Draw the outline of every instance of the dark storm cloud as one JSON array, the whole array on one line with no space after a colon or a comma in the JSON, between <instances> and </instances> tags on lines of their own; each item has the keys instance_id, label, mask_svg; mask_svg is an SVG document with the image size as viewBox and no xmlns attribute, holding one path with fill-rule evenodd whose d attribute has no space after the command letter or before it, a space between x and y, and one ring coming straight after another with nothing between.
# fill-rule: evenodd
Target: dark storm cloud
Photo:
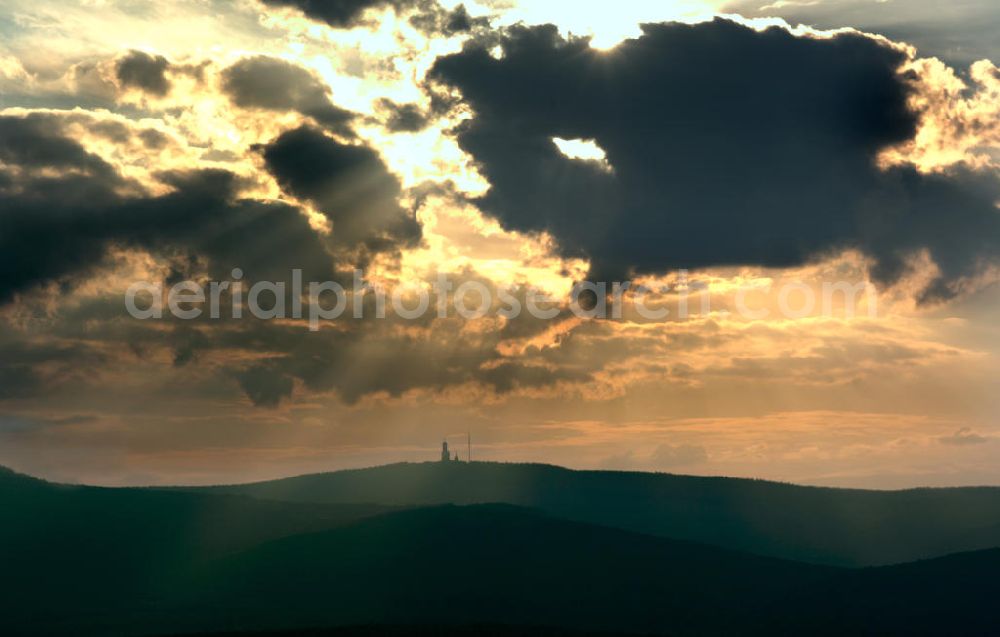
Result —
<instances>
[{"instance_id":1,"label":"dark storm cloud","mask_svg":"<svg viewBox=\"0 0 1000 637\"><path fill-rule=\"evenodd\" d=\"M298 208L281 203L238 198L240 184L235 176L225 171L202 170L167 174L161 177L176 188L176 193L131 204L128 209L139 209L163 220L158 225L144 228L147 232L136 235L142 246L166 248L176 244L209 258L209 275L220 279L227 278L231 268L240 267L248 280L284 281L289 277L291 268L302 268L304 280L324 280L332 276L334 263L323 239L310 227L306 218Z\"/></svg>"},{"instance_id":2,"label":"dark storm cloud","mask_svg":"<svg viewBox=\"0 0 1000 637\"><path fill-rule=\"evenodd\" d=\"M294 386L294 381L292 377L269 365L262 365L237 372L236 377L240 386L254 405L260 407L277 407L282 401L291 397Z\"/></svg>"},{"instance_id":3,"label":"dark storm cloud","mask_svg":"<svg viewBox=\"0 0 1000 637\"><path fill-rule=\"evenodd\" d=\"M175 367L182 367L196 360L199 351L208 347L210 342L208 337L205 333L194 328L188 325L182 325L175 329L171 340L175 343L174 356L173 363Z\"/></svg>"},{"instance_id":4,"label":"dark storm cloud","mask_svg":"<svg viewBox=\"0 0 1000 637\"><path fill-rule=\"evenodd\" d=\"M159 150L165 148L169 142L169 138L164 134L154 129L146 129L139 132L138 136L146 148L152 150Z\"/></svg>"},{"instance_id":5,"label":"dark storm cloud","mask_svg":"<svg viewBox=\"0 0 1000 637\"><path fill-rule=\"evenodd\" d=\"M421 227L396 201L402 188L371 148L337 142L318 129L305 127L288 132L258 150L285 189L310 201L329 216L335 229L332 239L313 231L301 210L288 204L242 198L243 179L225 170L164 171L155 176L172 190L156 197L68 135L71 124L121 144L149 143L142 131L115 122L80 119L76 114L37 113L0 118L0 304L52 282L70 288L102 267L112 266L107 252L111 246L147 250L172 264L176 281L203 273L212 279L228 281L235 266L244 270L244 281L287 281L291 268L302 268L305 282L342 278L335 270L337 253L359 250L366 254L395 249L418 241ZM258 406L274 406L291 396L296 378L309 390L334 390L349 402L376 391L398 394L415 387L438 387L469 379L478 365L496 355L487 351L446 354L435 344L399 339L366 321L327 338L298 328L287 330L273 323L222 321L175 322L172 331L137 321L122 321L121 290L110 290L99 302L78 306L55 331L64 339L92 344L95 351L106 343L122 343L121 356L168 348L175 367L194 365L207 356L227 357L249 351L270 353L273 361L240 367L224 363L221 373L234 392L238 387ZM43 391L55 380L39 372L41 363L74 366L79 357L70 351L44 350L44 362L31 357L31 351L1 349L0 380L13 392ZM440 360L440 373L428 374L427 367L431 360Z\"/></svg>"},{"instance_id":6,"label":"dark storm cloud","mask_svg":"<svg viewBox=\"0 0 1000 637\"><path fill-rule=\"evenodd\" d=\"M106 138L127 138L124 143L141 143L141 130L80 120L70 114L38 113L0 119L0 304L54 282L69 289L102 267L111 267L110 246L147 250L172 264L176 281L203 273L213 280L229 280L234 266L244 270L244 281L287 281L292 268L302 268L304 281L338 279L336 254L358 249L366 253L396 249L419 240L420 226L396 201L401 187L371 148L339 143L315 128L296 128L259 150L285 189L311 201L329 215L335 230L332 240L314 231L300 209L288 204L242 198L243 179L225 170L164 171L156 177L171 189L167 194L151 195L139 184L120 175L116 168L67 135L70 121ZM497 356L488 349L449 353L436 344L393 336L392 327L365 320L341 332L315 334L261 321L211 321L205 316L194 322L173 321L174 330L138 321L122 320L121 290L110 290L96 302L59 310L65 321L52 332L67 340L91 344L86 351L99 351L105 343L121 343L121 356L168 348L175 367L194 365L213 355L225 360L249 351L271 354L273 361L242 366L223 363L221 374L232 390L241 389L256 406L274 406L291 396L296 378L310 391L335 390L348 403L373 392L384 391L396 395L414 387L439 387L471 379L480 364ZM70 350L13 350L1 348L0 381L18 395L44 390L56 381L39 371L55 363L75 369L80 357ZM86 378L68 373L59 378Z\"/></svg>"},{"instance_id":7,"label":"dark storm cloud","mask_svg":"<svg viewBox=\"0 0 1000 637\"><path fill-rule=\"evenodd\" d=\"M353 26L359 22L364 11L369 8L381 8L391 6L397 7L413 4L416 0L263 0L265 5L277 7L289 7L298 9L310 18L324 22L334 27L343 28Z\"/></svg>"},{"instance_id":8,"label":"dark storm cloud","mask_svg":"<svg viewBox=\"0 0 1000 637\"><path fill-rule=\"evenodd\" d=\"M489 19L485 17L471 17L463 4L451 10L447 10L432 2L419 2L421 10L410 18L410 23L416 28L428 34L449 36L489 27Z\"/></svg>"},{"instance_id":9,"label":"dark storm cloud","mask_svg":"<svg viewBox=\"0 0 1000 637\"><path fill-rule=\"evenodd\" d=\"M562 368L503 358L496 350L498 334L483 341L462 338L453 324L438 324L421 333L402 334L391 321L365 321L352 324L352 329L343 331L325 330L316 334L272 325L255 342L258 350L274 351L275 355L266 361L235 372L242 388L253 403L259 406L274 406L291 395L295 378L310 392L334 392L345 403L352 404L366 396L380 393L395 397L416 389L435 391L468 383L479 384L503 395L518 389L551 387L560 382L583 382L592 378L592 369ZM245 346L247 333L233 333L213 343L214 347ZM442 346L447 337L449 346Z\"/></svg>"},{"instance_id":10,"label":"dark storm cloud","mask_svg":"<svg viewBox=\"0 0 1000 637\"><path fill-rule=\"evenodd\" d=\"M267 145L258 147L264 158L266 166L284 190L298 198L309 201L329 218L333 225L333 240L338 246L350 249L362 246L372 252L393 251L404 245L413 245L420 239L421 229L413 215L401 208L398 199L401 190L399 182L388 170L376 152L369 147L338 142L317 129L305 126L284 133Z\"/></svg>"},{"instance_id":11,"label":"dark storm cloud","mask_svg":"<svg viewBox=\"0 0 1000 637\"><path fill-rule=\"evenodd\" d=\"M337 107L332 103L328 89L318 78L306 69L280 59L263 56L256 56L239 61L222 72L222 89L238 107L278 111L296 111L313 118L317 123L345 135L353 135L348 125L353 118L353 114Z\"/></svg>"},{"instance_id":12,"label":"dark storm cloud","mask_svg":"<svg viewBox=\"0 0 1000 637\"><path fill-rule=\"evenodd\" d=\"M387 112L386 127L390 132L417 132L426 128L429 124L428 116L415 104L398 104L386 99L379 101L379 106Z\"/></svg>"},{"instance_id":13,"label":"dark storm cloud","mask_svg":"<svg viewBox=\"0 0 1000 637\"><path fill-rule=\"evenodd\" d=\"M0 399L21 399L41 395L54 384L74 376L88 373L106 363L107 357L97 348L84 343L70 341L48 340L39 337L38 333L33 334L34 338L23 338L16 330L11 329L0 332Z\"/></svg>"},{"instance_id":14,"label":"dark storm cloud","mask_svg":"<svg viewBox=\"0 0 1000 637\"><path fill-rule=\"evenodd\" d=\"M475 28L488 26L489 22L487 18L472 18L462 4L451 10L444 9L433 0L263 0L264 4L275 7L289 7L298 9L308 17L327 24L335 28L350 28L361 24L364 12L369 8L376 9L394 8L398 12L412 12L410 23L416 28L426 33L449 35L469 31Z\"/></svg>"},{"instance_id":15,"label":"dark storm cloud","mask_svg":"<svg viewBox=\"0 0 1000 637\"><path fill-rule=\"evenodd\" d=\"M217 376L225 382L214 390L217 396L229 398L239 390L257 407L275 407L293 398L296 388L305 393L332 393L349 405L375 393L398 397L412 390L439 391L469 383L500 394L533 389L548 390L559 384L589 382L608 360L621 360L620 351L633 352L649 346L631 339L627 347L588 345L592 338L567 339L571 352L557 353L557 348L533 348L522 356L510 357L501 353L500 344L513 336L505 330L463 333L465 322L454 313L448 319L435 318L436 311L418 320L403 320L391 312L383 320L373 320L376 311L373 294L364 297L363 319L352 319L350 308L339 323L313 333L294 323L230 318L225 308L220 319L212 320L206 315L191 321L181 321L167 316L155 323L136 321L111 322L106 319L122 315L118 297L63 312L58 329L52 333L60 338L127 343L138 357L145 358L152 352L171 354L175 367L195 363L215 367ZM433 293L428 307L436 308L439 300ZM609 334L601 331L593 336L601 341ZM173 329L163 329L165 320ZM606 361L602 352L612 352Z\"/></svg>"},{"instance_id":16,"label":"dark storm cloud","mask_svg":"<svg viewBox=\"0 0 1000 637\"><path fill-rule=\"evenodd\" d=\"M14 295L48 282L71 282L101 263L112 244L149 250L167 255L182 252L206 259L210 275L227 279L231 268L241 267L249 279L284 280L292 267L303 268L305 276L323 280L332 274L332 259L324 243L298 209L287 204L240 199L241 180L223 169L163 172L158 177L174 191L151 197L137 184L120 176L112 166L63 134L61 118L51 114L32 114L22 117L0 117L0 174L8 178L0 180L0 304L11 300Z\"/></svg>"},{"instance_id":17,"label":"dark storm cloud","mask_svg":"<svg viewBox=\"0 0 1000 637\"><path fill-rule=\"evenodd\" d=\"M882 171L874 165L879 150L913 138L919 117L908 108L911 85L897 72L906 54L877 40L850 33L827 39L797 37L778 27L761 32L719 18L712 23L645 25L644 35L607 52L592 50L584 39L564 40L553 26L514 27L501 39L502 59L489 55L490 43L471 43L460 53L438 60L430 77L459 88L477 115L458 129L459 144L474 157L493 188L477 202L510 229L551 232L565 254L591 258L593 278L618 278L630 273L734 264L793 267L832 250L857 247L875 258L882 282L894 279L908 254L926 248L944 271L935 296L997 254L1000 221L993 203L999 191L995 179L967 173L927 178L905 168ZM612 168L563 157L551 138L596 140Z\"/></svg>"},{"instance_id":18,"label":"dark storm cloud","mask_svg":"<svg viewBox=\"0 0 1000 637\"><path fill-rule=\"evenodd\" d=\"M537 365L526 365L516 362L504 362L497 365L478 370L476 376L479 381L490 386L499 393L507 393L518 388L537 388L550 387L561 381L584 382L591 379L591 373L562 368L553 368Z\"/></svg>"},{"instance_id":19,"label":"dark storm cloud","mask_svg":"<svg viewBox=\"0 0 1000 637\"><path fill-rule=\"evenodd\" d=\"M447 34L469 31L477 27L489 27L489 20L485 18L472 18L468 13L464 5L459 5L447 14L446 19L443 25L442 31Z\"/></svg>"},{"instance_id":20,"label":"dark storm cloud","mask_svg":"<svg viewBox=\"0 0 1000 637\"><path fill-rule=\"evenodd\" d=\"M2 362L0 366L0 399L16 399L35 395L43 385L42 381L38 376L33 367Z\"/></svg>"},{"instance_id":21,"label":"dark storm cloud","mask_svg":"<svg viewBox=\"0 0 1000 637\"><path fill-rule=\"evenodd\" d=\"M79 143L63 136L60 122L57 118L42 114L32 114L24 117L5 116L0 118L0 161L9 166L18 166L30 169L40 168L71 169L92 177L108 186L120 185L124 183L111 166L99 157L86 151Z\"/></svg>"},{"instance_id":22,"label":"dark storm cloud","mask_svg":"<svg viewBox=\"0 0 1000 637\"><path fill-rule=\"evenodd\" d=\"M166 71L170 67L170 63L165 57L134 50L116 62L116 75L120 83L124 86L139 89L151 94L162 97L170 91L171 85L166 75Z\"/></svg>"}]
</instances>

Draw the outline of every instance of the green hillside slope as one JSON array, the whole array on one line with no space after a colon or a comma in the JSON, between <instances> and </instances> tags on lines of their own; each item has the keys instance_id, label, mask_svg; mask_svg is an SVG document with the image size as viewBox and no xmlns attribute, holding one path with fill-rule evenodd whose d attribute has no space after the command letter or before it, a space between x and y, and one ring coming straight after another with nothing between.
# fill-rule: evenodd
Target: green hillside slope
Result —
<instances>
[{"instance_id":1,"label":"green hillside slope","mask_svg":"<svg viewBox=\"0 0 1000 637\"><path fill-rule=\"evenodd\" d=\"M226 628L352 623L502 623L676 634L728 634L759 621L758 608L824 581L839 570L754 556L691 543L668 540L598 526L550 518L540 513L506 505L425 508L378 516L347 527L274 541L216 564L190 590L190 606L228 608L237 620Z\"/></svg>"},{"instance_id":2,"label":"green hillside slope","mask_svg":"<svg viewBox=\"0 0 1000 637\"><path fill-rule=\"evenodd\" d=\"M920 489L890 492L807 487L753 480L603 471L574 471L547 465L480 463L426 463L397 465L306 476L253 484L211 488L211 492L233 493L284 501L341 503L368 502L398 505L459 504L498 502L539 508L554 516L667 537L692 540L774 557L844 566L883 565L1000 546L1000 488Z\"/></svg>"},{"instance_id":3,"label":"green hillside slope","mask_svg":"<svg viewBox=\"0 0 1000 637\"><path fill-rule=\"evenodd\" d=\"M995 635L995 601L1000 593L1000 550L988 550L887 567L852 569L790 561L557 517L539 510L504 504L429 506L388 511L376 505L268 501L211 490L110 489L56 485L0 471L0 635L144 635L346 627L354 625L411 627L417 633L448 625L460 634L476 634L476 626L550 627L538 632L599 630L614 633L684 635ZM298 494L308 484L330 486L329 475L240 488L244 492L293 486ZM573 477L574 473L529 466L541 493L553 492L546 475ZM607 494L627 495L614 478L635 479L634 475L599 474ZM347 473L352 480L392 476L411 467ZM719 480L708 484L782 490L786 485ZM720 512L727 499L700 501L689 492L688 504ZM524 467L485 466L522 477ZM451 476L426 465L423 476ZM674 476L648 476L653 481L685 481ZM413 485L401 503L429 485ZM332 500L331 490L316 493ZM479 490L482 484L455 488Z\"/></svg>"},{"instance_id":4,"label":"green hillside slope","mask_svg":"<svg viewBox=\"0 0 1000 637\"><path fill-rule=\"evenodd\" d=\"M31 625L33 615L55 626L64 616L71 627L87 615L102 616L105 610L136 607L155 602L165 591L172 592L194 564L210 561L274 538L335 527L387 509L370 505L322 505L261 501L246 497L157 491L148 489L118 489L57 485L2 470L0 474L0 607L3 617Z\"/></svg>"}]
</instances>

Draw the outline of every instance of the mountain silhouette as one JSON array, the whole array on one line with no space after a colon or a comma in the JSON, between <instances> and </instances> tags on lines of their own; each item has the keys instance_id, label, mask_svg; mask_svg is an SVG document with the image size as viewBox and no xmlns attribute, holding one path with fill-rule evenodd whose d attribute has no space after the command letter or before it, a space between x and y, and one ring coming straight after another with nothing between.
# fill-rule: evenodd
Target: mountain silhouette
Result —
<instances>
[{"instance_id":1,"label":"mountain silhouette","mask_svg":"<svg viewBox=\"0 0 1000 637\"><path fill-rule=\"evenodd\" d=\"M411 486L397 498L377 497L372 488L357 491L359 502L320 503L277 501L274 491L250 498L247 490L292 486L305 499L304 485L313 484L313 499L347 499L324 488L339 473L257 485L203 489L102 488L59 485L0 471L0 635L153 635L234 633L315 629L312 634L355 634L392 628L402 634L488 634L548 634L767 635L939 635L996 633L993 608L999 591L1000 550L991 549L890 566L850 568L793 561L556 516L542 509L506 504L433 505L410 500L430 485ZM347 472L352 481L416 469L433 478L441 473L435 464ZM608 479L608 493L623 495L618 479L637 476L599 472L586 477ZM523 476L539 469L514 465L486 467ZM534 485L548 491L545 475L574 475L545 467ZM787 485L734 481L739 486L785 489ZM678 476L649 476L656 480L679 480Z\"/></svg>"},{"instance_id":2,"label":"mountain silhouette","mask_svg":"<svg viewBox=\"0 0 1000 637\"><path fill-rule=\"evenodd\" d=\"M246 626L286 625L293 617L310 625L329 625L339 619L352 623L384 622L417 624L445 620L461 624L483 622L565 626L580 629L678 632L691 625L720 635L752 621L759 606L825 580L835 569L755 556L692 543L663 539L599 526L550 518L538 512L507 505L447 505L382 515L342 528L278 540L217 563L192 592L192 602L237 609Z\"/></svg>"},{"instance_id":3,"label":"mountain silhouette","mask_svg":"<svg viewBox=\"0 0 1000 637\"><path fill-rule=\"evenodd\" d=\"M184 493L137 488L106 488L52 484L3 469L0 473L0 635L5 622L18 623L22 632L32 625L56 624L63 615L74 633L84 634L81 618L101 615L104 608L113 613L147 602L149 596L173 589L191 566L248 548L267 540L320 529L328 529L387 509L369 505L310 505L257 500L247 497Z\"/></svg>"},{"instance_id":4,"label":"mountain silhouette","mask_svg":"<svg viewBox=\"0 0 1000 637\"><path fill-rule=\"evenodd\" d=\"M402 464L297 477L252 484L209 488L207 492L237 494L291 502L343 503L364 502L408 506L444 504L506 503L540 509L554 516L677 539L686 539L769 556L840 566L884 565L1000 546L1000 488L989 487L880 491L810 487L756 480L610 471L576 471L548 465L484 463Z\"/></svg>"}]
</instances>

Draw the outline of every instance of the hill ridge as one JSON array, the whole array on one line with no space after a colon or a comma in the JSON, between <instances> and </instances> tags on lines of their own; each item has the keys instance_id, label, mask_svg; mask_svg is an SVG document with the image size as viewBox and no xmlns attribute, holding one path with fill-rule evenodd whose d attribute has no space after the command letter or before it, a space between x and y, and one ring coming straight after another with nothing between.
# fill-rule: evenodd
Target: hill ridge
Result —
<instances>
[{"instance_id":1,"label":"hill ridge","mask_svg":"<svg viewBox=\"0 0 1000 637\"><path fill-rule=\"evenodd\" d=\"M553 516L665 537L690 540L765 555L824 564L860 566L906 562L923 557L1000 546L1000 488L964 488L881 491L810 487L756 480L635 472L579 471L543 464L463 463L406 463L307 475L239 485L195 488L198 492L246 494L261 499L322 503L366 502L395 506L424 506L447 503L466 504L500 502L538 508Z\"/></svg>"},{"instance_id":2,"label":"hill ridge","mask_svg":"<svg viewBox=\"0 0 1000 637\"><path fill-rule=\"evenodd\" d=\"M918 486L894 489L878 489L804 484L787 481L753 477L718 475L707 476L669 472L607 469L579 469L548 463L529 462L485 461L461 462L445 464L435 460L419 461L403 461L378 465L337 469L242 482L223 483L208 485L170 485L180 488L215 488L244 487L299 479L368 472L401 467L447 466L459 470L463 467L487 466L542 469L577 474L603 474L641 476L661 476L681 479L741 482L772 485L802 489L826 491L876 493L897 493L931 491L973 490L983 489L1000 491L1000 485L924 486Z\"/></svg>"},{"instance_id":3,"label":"hill ridge","mask_svg":"<svg viewBox=\"0 0 1000 637\"><path fill-rule=\"evenodd\" d=\"M721 475L701 475L656 471L573 468L549 463L506 461L474 461L470 463L463 461L446 465L436 460L422 461L402 461L384 464L317 471L270 478L207 484L186 484L182 483L122 485L109 486L84 483L52 481L46 478L18 471L0 464L0 477L5 475L30 479L52 485L115 489L222 489L248 487L301 479L325 477L344 474L354 474L403 467L448 466L454 468L484 466L539 469L576 474L635 476L654 476L696 481L717 481L762 484L806 490L884 494L918 492L939 492L967 490L987 490L1000 492L1000 485L918 486L888 489L882 489L805 484L788 481L754 477Z\"/></svg>"}]
</instances>

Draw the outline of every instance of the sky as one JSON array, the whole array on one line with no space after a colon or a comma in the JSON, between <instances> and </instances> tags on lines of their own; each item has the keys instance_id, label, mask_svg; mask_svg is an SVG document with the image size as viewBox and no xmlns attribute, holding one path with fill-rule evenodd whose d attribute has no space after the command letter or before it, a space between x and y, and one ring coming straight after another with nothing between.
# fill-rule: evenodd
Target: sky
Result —
<instances>
[{"instance_id":1,"label":"sky","mask_svg":"<svg viewBox=\"0 0 1000 637\"><path fill-rule=\"evenodd\" d=\"M570 467L752 477L800 483L872 488L1000 484L1000 49L1000 7L990 0L933 3L922 0L637 1L261 0L3 0L0 7L0 464L52 480L112 485L236 482L437 457L443 438L465 459L468 434L474 460L551 463ZM265 307L307 301L305 315L257 316L229 291L220 293L220 312L140 318L128 310L129 290L144 284L141 306L168 299L174 284L267 286ZM336 298L314 306L307 284L329 282L350 290L357 272L373 287L341 315L310 321ZM410 310L427 297L428 312L377 314L375 288ZM612 300L611 284L627 282L614 313L596 314ZM547 297L545 318L525 310L533 293ZM461 285L494 292L490 299L458 292ZM500 312L504 297L516 301L522 312ZM574 303L583 281L596 286Z\"/></svg>"}]
</instances>

